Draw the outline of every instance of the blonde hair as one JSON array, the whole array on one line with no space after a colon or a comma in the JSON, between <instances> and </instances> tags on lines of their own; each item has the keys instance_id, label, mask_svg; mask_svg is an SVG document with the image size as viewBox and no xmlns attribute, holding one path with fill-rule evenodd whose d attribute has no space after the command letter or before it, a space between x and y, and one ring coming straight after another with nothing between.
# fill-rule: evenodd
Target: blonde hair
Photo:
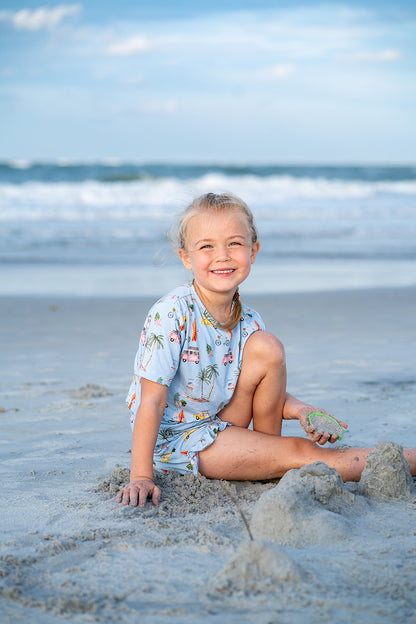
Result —
<instances>
[{"instance_id":1,"label":"blonde hair","mask_svg":"<svg viewBox=\"0 0 416 624\"><path fill-rule=\"evenodd\" d=\"M197 198L187 207L178 221L175 230L170 232L170 237L171 243L176 252L180 249L185 249L187 236L188 225L191 219L195 216L209 211L218 212L234 210L245 215L251 239L253 245L258 241L258 233L254 221L253 215L249 207L242 199L235 195L230 193L223 193L219 194L211 193L207 193ZM224 330L231 330L235 328L241 320L242 310L242 306L239 297L238 288L234 294L232 310L229 319L223 324L217 322L217 325Z\"/></svg>"}]
</instances>

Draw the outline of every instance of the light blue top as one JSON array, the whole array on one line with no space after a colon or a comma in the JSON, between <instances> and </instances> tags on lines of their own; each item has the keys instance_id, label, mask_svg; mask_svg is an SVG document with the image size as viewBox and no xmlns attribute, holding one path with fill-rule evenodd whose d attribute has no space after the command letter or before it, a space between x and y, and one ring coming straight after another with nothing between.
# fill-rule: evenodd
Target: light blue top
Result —
<instances>
[{"instance_id":1,"label":"light blue top","mask_svg":"<svg viewBox=\"0 0 416 624\"><path fill-rule=\"evenodd\" d=\"M248 337L254 332L265 327L259 314L243 304L241 321L232 331L219 328L200 300L191 282L175 289L155 303L149 312L142 332L134 366L134 378L126 400L131 412L132 425L140 402L140 379L144 378L168 387L167 404L163 414L155 453L167 464L173 461L172 455L180 453L183 461L190 462L195 471L195 451L200 450L215 439L218 427L213 428L215 434L208 439L202 435L203 426L217 423L216 415L230 401L236 385L241 367L244 346ZM195 439L200 447L196 449Z\"/></svg>"}]
</instances>

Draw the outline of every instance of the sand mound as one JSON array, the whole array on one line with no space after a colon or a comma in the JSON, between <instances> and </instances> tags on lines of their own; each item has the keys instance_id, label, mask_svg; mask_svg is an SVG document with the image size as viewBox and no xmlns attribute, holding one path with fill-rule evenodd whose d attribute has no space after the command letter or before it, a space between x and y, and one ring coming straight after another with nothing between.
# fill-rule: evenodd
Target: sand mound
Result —
<instances>
[{"instance_id":1,"label":"sand mound","mask_svg":"<svg viewBox=\"0 0 416 624\"><path fill-rule=\"evenodd\" d=\"M237 551L224 568L211 582L209 588L209 593L214 595L223 594L234 595L235 593L242 594L254 594L275 593L281 591L281 585L288 583L299 583L303 577L300 567L288 556L277 548L271 548L258 541L249 541L241 543Z\"/></svg>"},{"instance_id":2,"label":"sand mound","mask_svg":"<svg viewBox=\"0 0 416 624\"><path fill-rule=\"evenodd\" d=\"M358 509L366 504L366 498L388 501L396 499L406 499L414 495L414 487L408 463L404 456L402 447L390 442L379 442L374 450L369 454L360 482L356 488L356 495L349 491L337 472L322 462L318 462L287 473L275 488L262 494L254 509L251 524L251 529L254 537L268 540L284 545L303 547L313 544L328 544L337 540L348 538L355 519L352 508Z\"/></svg>"},{"instance_id":3,"label":"sand mound","mask_svg":"<svg viewBox=\"0 0 416 624\"><path fill-rule=\"evenodd\" d=\"M396 444L389 442L378 442L374 450L368 455L365 468L362 474L358 488L358 492L363 495L383 501L388 501L394 499L407 499L415 493L411 474L409 464L403 454L403 448Z\"/></svg>"},{"instance_id":4,"label":"sand mound","mask_svg":"<svg viewBox=\"0 0 416 624\"><path fill-rule=\"evenodd\" d=\"M277 487L263 494L255 506L251 523L251 528L254 536L281 544L301 547L312 544L325 544L347 537L349 528L348 519L351 515L351 507L357 504L356 496L346 490L339 474L322 462L317 462L299 469L288 471L281 480Z\"/></svg>"},{"instance_id":5,"label":"sand mound","mask_svg":"<svg viewBox=\"0 0 416 624\"><path fill-rule=\"evenodd\" d=\"M238 514L233 498L246 508L249 504L257 501L260 494L264 491L274 487L275 482L226 482L207 479L202 476L196 477L191 473L187 475L181 475L173 471L166 473L154 472L154 482L162 489L162 500L159 506L155 507L148 503L144 511L139 509L140 513L174 516L183 516L190 513L208 513L220 508L232 508L234 513ZM109 478L103 480L97 487L98 491L114 495L125 485L130 481L130 471L117 465Z\"/></svg>"},{"instance_id":6,"label":"sand mound","mask_svg":"<svg viewBox=\"0 0 416 624\"><path fill-rule=\"evenodd\" d=\"M112 493L116 493L125 485L129 482L130 476L130 469L121 467L117 464L110 476L106 478L98 484L97 490L101 492Z\"/></svg>"}]
</instances>

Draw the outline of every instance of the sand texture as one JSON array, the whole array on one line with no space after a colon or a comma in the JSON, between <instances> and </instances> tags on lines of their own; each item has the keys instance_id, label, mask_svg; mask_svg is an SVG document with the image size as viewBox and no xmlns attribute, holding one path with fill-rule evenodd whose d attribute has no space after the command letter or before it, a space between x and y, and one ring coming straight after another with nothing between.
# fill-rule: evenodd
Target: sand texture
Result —
<instances>
[{"instance_id":1,"label":"sand texture","mask_svg":"<svg viewBox=\"0 0 416 624\"><path fill-rule=\"evenodd\" d=\"M321 431L333 435L337 435L338 439L342 439L345 429L337 422L333 419L321 414L315 413L317 414L310 415L309 419L312 423L314 427L313 432L317 431Z\"/></svg>"},{"instance_id":2,"label":"sand texture","mask_svg":"<svg viewBox=\"0 0 416 624\"><path fill-rule=\"evenodd\" d=\"M367 459L365 468L362 474L359 485L359 492L364 495L373 497L379 500L407 499L415 494L413 480L411 475L408 462L403 455L402 450L400 446L385 442L378 442L375 448L369 455Z\"/></svg>"},{"instance_id":3,"label":"sand texture","mask_svg":"<svg viewBox=\"0 0 416 624\"><path fill-rule=\"evenodd\" d=\"M129 415L124 405L140 328L150 303L146 300L95 300L0 298L1 361L0 398L2 508L0 555L0 622L54 624L69 622L180 624L186 622L272 624L337 623L408 624L416 620L416 502L414 484L401 447L416 446L415 413L416 298L414 289L247 298L247 303L260 310L268 327L285 343L289 373L289 391L347 422L349 427L339 445L375 446L359 484L343 483L337 473L320 462L287 473L280 481L231 483L169 474L156 476L163 495L159 508L148 504L144 510L115 504L115 491L129 479L130 439ZM297 422L283 423L285 435L302 434ZM254 538L250 539L241 511Z\"/></svg>"}]
</instances>

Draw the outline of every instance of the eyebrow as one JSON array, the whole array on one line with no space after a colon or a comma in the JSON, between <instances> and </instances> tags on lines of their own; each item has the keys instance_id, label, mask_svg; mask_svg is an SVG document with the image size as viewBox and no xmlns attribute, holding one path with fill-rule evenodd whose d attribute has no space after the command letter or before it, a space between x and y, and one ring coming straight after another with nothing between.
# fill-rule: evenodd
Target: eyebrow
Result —
<instances>
[{"instance_id":1,"label":"eyebrow","mask_svg":"<svg viewBox=\"0 0 416 624\"><path fill-rule=\"evenodd\" d=\"M196 241L195 244L198 245L202 243L211 242L212 242L216 239L207 238L203 238ZM226 240L228 240L226 241L238 238L245 240L246 237L242 235L238 234L237 234L229 236Z\"/></svg>"}]
</instances>

